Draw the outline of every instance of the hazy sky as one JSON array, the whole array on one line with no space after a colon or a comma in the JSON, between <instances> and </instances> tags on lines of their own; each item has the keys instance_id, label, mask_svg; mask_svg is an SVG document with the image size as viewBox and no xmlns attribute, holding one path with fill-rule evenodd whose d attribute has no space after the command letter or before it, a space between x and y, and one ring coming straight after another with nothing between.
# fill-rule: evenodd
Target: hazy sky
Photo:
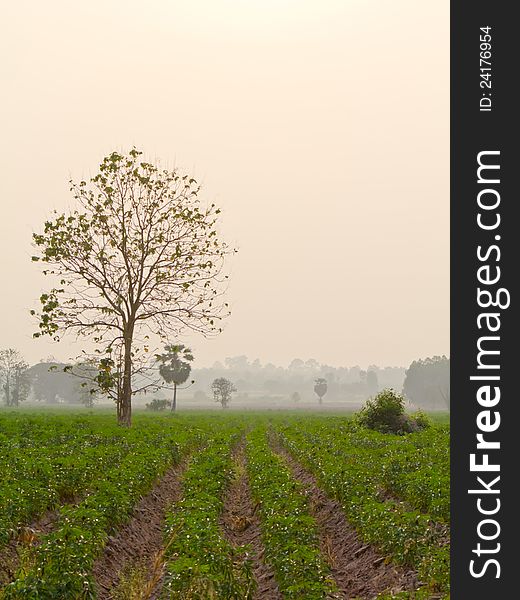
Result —
<instances>
[{"instance_id":1,"label":"hazy sky","mask_svg":"<svg viewBox=\"0 0 520 600\"><path fill-rule=\"evenodd\" d=\"M0 347L17 347L30 362L51 354L64 359L76 353L65 341L57 345L30 338L35 326L28 313L46 284L31 260L31 231L38 230L51 209L69 206L68 179L92 176L104 154L136 145L151 159L160 158L164 165L181 167L203 183L203 197L223 207L223 232L241 251L233 260L229 296L233 312L221 337L211 341L189 338L201 366L239 353L285 365L294 357L311 358L334 365L408 365L412 359L449 352L449 0L154 0L22 1L3 3L0 30L1 219L0 252L2 285Z\"/></svg>"}]
</instances>

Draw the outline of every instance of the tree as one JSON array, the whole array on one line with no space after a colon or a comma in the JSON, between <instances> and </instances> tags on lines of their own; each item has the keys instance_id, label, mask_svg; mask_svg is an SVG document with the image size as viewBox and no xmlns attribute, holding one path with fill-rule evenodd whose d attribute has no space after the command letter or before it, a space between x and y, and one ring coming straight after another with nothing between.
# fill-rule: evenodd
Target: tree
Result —
<instances>
[{"instance_id":1,"label":"tree","mask_svg":"<svg viewBox=\"0 0 520 600\"><path fill-rule=\"evenodd\" d=\"M291 400L295 403L299 403L301 399L300 393L296 391L291 394Z\"/></svg>"},{"instance_id":2,"label":"tree","mask_svg":"<svg viewBox=\"0 0 520 600\"><path fill-rule=\"evenodd\" d=\"M239 355L241 356L229 357L225 358L225 365L231 370L238 371L242 371L246 370L249 366L249 362L247 356L243 355Z\"/></svg>"},{"instance_id":3,"label":"tree","mask_svg":"<svg viewBox=\"0 0 520 600\"><path fill-rule=\"evenodd\" d=\"M126 155L113 152L102 161L98 173L88 182L70 183L77 208L65 214L54 213L53 218L45 223L43 233L33 234L33 240L39 252L32 260L45 263L44 274L52 276L59 284L40 296L41 311L31 311L39 320L39 330L34 336L48 335L57 340L68 332L90 337L95 346L94 356L99 358L100 375L106 385L120 383L116 396L118 423L129 426L131 422L132 377L143 367L142 356L149 351L150 339L167 340L187 329L206 335L219 333L219 321L230 313L223 301L224 258L233 251L220 238L216 229L219 211L214 204L203 207L198 197L199 188L195 180L141 160L141 153L134 148ZM115 368L119 372L116 378L110 372Z\"/></svg>"},{"instance_id":4,"label":"tree","mask_svg":"<svg viewBox=\"0 0 520 600\"><path fill-rule=\"evenodd\" d=\"M310 370L312 371L316 371L318 370L320 366L317 360L311 358L306 361L305 362L305 367Z\"/></svg>"},{"instance_id":5,"label":"tree","mask_svg":"<svg viewBox=\"0 0 520 600\"><path fill-rule=\"evenodd\" d=\"M324 395L327 393L328 387L326 379L322 378L317 378L315 381L314 390L317 395L319 398L319 404L322 404L322 400Z\"/></svg>"},{"instance_id":6,"label":"tree","mask_svg":"<svg viewBox=\"0 0 520 600\"><path fill-rule=\"evenodd\" d=\"M165 354L156 355L156 359L160 364L159 369L159 373L166 383L173 384L173 399L171 405L171 411L175 412L177 404L177 386L186 382L191 372L191 362L195 359L191 350L182 344L165 345Z\"/></svg>"},{"instance_id":7,"label":"tree","mask_svg":"<svg viewBox=\"0 0 520 600\"><path fill-rule=\"evenodd\" d=\"M417 406L431 410L450 409L450 360L445 356L434 356L434 357L413 361L407 370L403 386L403 392L410 401Z\"/></svg>"},{"instance_id":8,"label":"tree","mask_svg":"<svg viewBox=\"0 0 520 600\"><path fill-rule=\"evenodd\" d=\"M298 358L294 359L293 359L289 365L288 369L291 370L297 370L302 369L305 365L304 361Z\"/></svg>"},{"instance_id":9,"label":"tree","mask_svg":"<svg viewBox=\"0 0 520 600\"><path fill-rule=\"evenodd\" d=\"M211 387L215 401L221 403L223 409L228 407L229 402L231 398L232 393L238 391L232 382L225 378L221 377L214 380Z\"/></svg>"},{"instance_id":10,"label":"tree","mask_svg":"<svg viewBox=\"0 0 520 600\"><path fill-rule=\"evenodd\" d=\"M29 371L32 381L32 388L35 399L50 404L54 404L58 402L58 397L68 400L76 399L77 388L76 387L76 382L72 376L63 370L68 366L63 363L57 362L50 358L29 367Z\"/></svg>"},{"instance_id":11,"label":"tree","mask_svg":"<svg viewBox=\"0 0 520 600\"><path fill-rule=\"evenodd\" d=\"M31 388L31 380L28 371L28 365L18 351L14 349L5 349L0 352L0 378L6 406L15 407L21 402L27 399Z\"/></svg>"}]
</instances>

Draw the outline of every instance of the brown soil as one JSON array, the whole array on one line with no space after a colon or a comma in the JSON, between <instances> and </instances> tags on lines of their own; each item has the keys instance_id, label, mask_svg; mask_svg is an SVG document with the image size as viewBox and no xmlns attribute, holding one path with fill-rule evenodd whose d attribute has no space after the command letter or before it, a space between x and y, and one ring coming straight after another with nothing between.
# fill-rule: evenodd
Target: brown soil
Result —
<instances>
[{"instance_id":1,"label":"brown soil","mask_svg":"<svg viewBox=\"0 0 520 600\"><path fill-rule=\"evenodd\" d=\"M143 585L149 590L141 589L143 599L156 596L162 578L164 564L162 560L164 521L166 512L172 503L180 499L182 491L181 476L186 467L187 460L183 460L180 464L169 469L149 494L141 498L133 513L131 520L109 537L102 556L96 561L93 571L99 600L111 600L113 591L119 583L122 574L127 574L133 569L146 569L146 581Z\"/></svg>"},{"instance_id":2,"label":"brown soil","mask_svg":"<svg viewBox=\"0 0 520 600\"><path fill-rule=\"evenodd\" d=\"M401 568L392 564L373 547L364 543L358 535L353 526L349 524L340 503L330 497L318 486L316 478L304 468L280 445L273 441L274 450L283 458L297 480L303 484L309 499L310 510L318 525L321 550L330 566L332 575L337 585L340 594L335 597L345 600L361 599L370 600L382 592L397 593L401 591L418 589L417 575L414 571Z\"/></svg>"},{"instance_id":3,"label":"brown soil","mask_svg":"<svg viewBox=\"0 0 520 600\"><path fill-rule=\"evenodd\" d=\"M59 510L49 510L28 525L19 527L17 533L4 548L0 550L0 586L4 586L13 580L20 565L20 556L23 551L39 544L42 536L52 532L59 517Z\"/></svg>"},{"instance_id":4,"label":"brown soil","mask_svg":"<svg viewBox=\"0 0 520 600\"><path fill-rule=\"evenodd\" d=\"M228 489L224 498L224 507L220 522L224 536L235 547L246 545L250 546L250 557L253 562L253 574L258 585L254 596L256 600L281 600L282 598L276 582L272 568L264 562L263 558L265 550L261 538L260 520L256 513L256 506L251 496L246 470L245 446L243 442L238 445L233 454L234 460L237 466L237 476Z\"/></svg>"}]
</instances>

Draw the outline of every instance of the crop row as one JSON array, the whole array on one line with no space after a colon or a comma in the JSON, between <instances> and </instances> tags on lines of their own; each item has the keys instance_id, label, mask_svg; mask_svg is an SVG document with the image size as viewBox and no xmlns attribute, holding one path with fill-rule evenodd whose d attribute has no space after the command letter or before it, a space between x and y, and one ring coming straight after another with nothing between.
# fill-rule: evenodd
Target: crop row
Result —
<instances>
[{"instance_id":1,"label":"crop row","mask_svg":"<svg viewBox=\"0 0 520 600\"><path fill-rule=\"evenodd\" d=\"M68 598L76 600L96 598L91 570L110 533L127 520L140 497L148 492L159 475L189 452L191 456L183 478L183 497L171 507L166 516L164 598L212 598L223 600L250 600L255 590L249 547L234 547L227 541L220 526L224 495L234 476L231 450L246 432L246 467L253 500L257 505L266 562L272 566L281 594L288 599L323 600L337 591L319 546L318 526L310 513L309 501L302 484L295 480L284 460L271 450L266 432L274 430L287 449L316 476L321 486L341 503L347 517L366 542L374 545L395 562L417 570L423 587L417 592L395 596L417 600L449 593L449 429L438 427L401 437L369 431L346 418L317 416L304 417L194 414L173 417L138 415L133 429L120 429L102 415L81 418L69 415L52 415L44 417L0 415L0 465L3 477L0 483L0 547L20 524L26 524L49 508L60 507L56 528L23 554L17 579L0 591L1 600Z\"/></svg>"},{"instance_id":2,"label":"crop row","mask_svg":"<svg viewBox=\"0 0 520 600\"><path fill-rule=\"evenodd\" d=\"M223 506L223 495L233 475L230 447L237 440L238 434L234 429L226 429L208 441L208 447L193 456L183 479L183 498L172 507L166 517L166 534L167 572L162 596L169 598L213 598L225 600L249 600L254 592L255 584L246 548L234 548L223 536L218 522Z\"/></svg>"},{"instance_id":3,"label":"crop row","mask_svg":"<svg viewBox=\"0 0 520 600\"><path fill-rule=\"evenodd\" d=\"M128 453L134 442L139 441L142 434L138 431L124 432L115 426L105 427L101 430L85 427L81 421L50 418L46 420L47 425L44 429L39 422L33 425L31 420L19 420L16 428L4 418L0 422L3 428L0 437L0 470L2 474L0 485L0 547L7 542L20 525L25 525L46 511L55 508L64 502L70 501L85 493L88 487L110 466L117 466Z\"/></svg>"},{"instance_id":4,"label":"crop row","mask_svg":"<svg viewBox=\"0 0 520 600\"><path fill-rule=\"evenodd\" d=\"M285 598L291 599L322 600L334 591L334 585L329 575L329 571L320 551L316 521L309 513L308 500L301 485L294 478L279 456L272 452L267 441L265 428L259 426L248 435L247 456L247 466L253 498L259 503L260 509L262 536L265 547L265 559L274 569L279 588Z\"/></svg>"},{"instance_id":5,"label":"crop row","mask_svg":"<svg viewBox=\"0 0 520 600\"><path fill-rule=\"evenodd\" d=\"M63 506L60 510L58 525L54 531L43 538L40 545L35 547L20 571L16 580L4 588L0 596L6 599L42 599L61 598L88 599L95 598L94 585L90 574L95 560L102 550L110 531L127 519L139 498L150 489L154 482L169 466L178 462L183 454L194 441L194 435L179 427L170 426L167 430L150 432L140 429L138 439L133 440L132 450L121 462L103 473L103 478L95 481L83 501L76 505Z\"/></svg>"},{"instance_id":6,"label":"crop row","mask_svg":"<svg viewBox=\"0 0 520 600\"><path fill-rule=\"evenodd\" d=\"M362 428L355 427L351 422L338 429L350 442L345 450L348 454L353 450L363 458L363 462L370 462L370 469L373 478L379 482L385 491L400 498L418 510L429 514L438 521L450 523L450 499L449 495L450 485L449 428L437 426L428 428L421 432L402 436L382 434ZM337 435L331 435L330 427L323 437L336 441Z\"/></svg>"},{"instance_id":7,"label":"crop row","mask_svg":"<svg viewBox=\"0 0 520 600\"><path fill-rule=\"evenodd\" d=\"M395 457L391 451L386 457L385 451L377 451L377 447L384 448L385 440L394 436L383 435L372 437L370 432L360 432L353 424L350 437L348 425L343 430L312 432L303 430L293 425L280 427L281 439L291 453L314 473L325 490L341 503L348 519L357 529L365 541L375 545L384 553L391 556L395 562L415 568L423 585L422 591L412 597L427 597L433 593L447 593L449 586L449 547L447 537L447 527L436 522L431 516L392 498L382 499L380 493L381 476L386 465L391 464Z\"/></svg>"},{"instance_id":8,"label":"crop row","mask_svg":"<svg viewBox=\"0 0 520 600\"><path fill-rule=\"evenodd\" d=\"M338 419L332 428L330 419L317 418L308 421L300 428L313 438L319 438L320 447L324 447L335 453L338 458L347 463L356 463L366 484L373 486L374 494L391 496L424 513L428 514L441 523L449 524L450 512L449 431L447 427L434 426L419 433L404 435L383 434L359 427L352 420ZM337 443L341 439L345 443Z\"/></svg>"}]
</instances>

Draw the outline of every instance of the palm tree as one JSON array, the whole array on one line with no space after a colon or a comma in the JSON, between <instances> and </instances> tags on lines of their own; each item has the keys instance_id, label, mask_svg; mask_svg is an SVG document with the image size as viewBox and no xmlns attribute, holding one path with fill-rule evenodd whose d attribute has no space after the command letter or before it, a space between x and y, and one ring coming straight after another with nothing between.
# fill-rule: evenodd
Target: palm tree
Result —
<instances>
[{"instance_id":1,"label":"palm tree","mask_svg":"<svg viewBox=\"0 0 520 600\"><path fill-rule=\"evenodd\" d=\"M322 378L317 378L315 381L314 392L318 395L319 399L319 403L322 404L322 400L323 396L327 393L328 388L326 379Z\"/></svg>"},{"instance_id":2,"label":"palm tree","mask_svg":"<svg viewBox=\"0 0 520 600\"><path fill-rule=\"evenodd\" d=\"M160 355L156 355L156 360L160 363L159 372L164 381L169 384L173 384L173 398L170 411L175 412L177 405L177 386L182 384L187 381L191 371L191 363L194 359L191 349L181 344L172 344L165 346L165 353Z\"/></svg>"}]
</instances>

